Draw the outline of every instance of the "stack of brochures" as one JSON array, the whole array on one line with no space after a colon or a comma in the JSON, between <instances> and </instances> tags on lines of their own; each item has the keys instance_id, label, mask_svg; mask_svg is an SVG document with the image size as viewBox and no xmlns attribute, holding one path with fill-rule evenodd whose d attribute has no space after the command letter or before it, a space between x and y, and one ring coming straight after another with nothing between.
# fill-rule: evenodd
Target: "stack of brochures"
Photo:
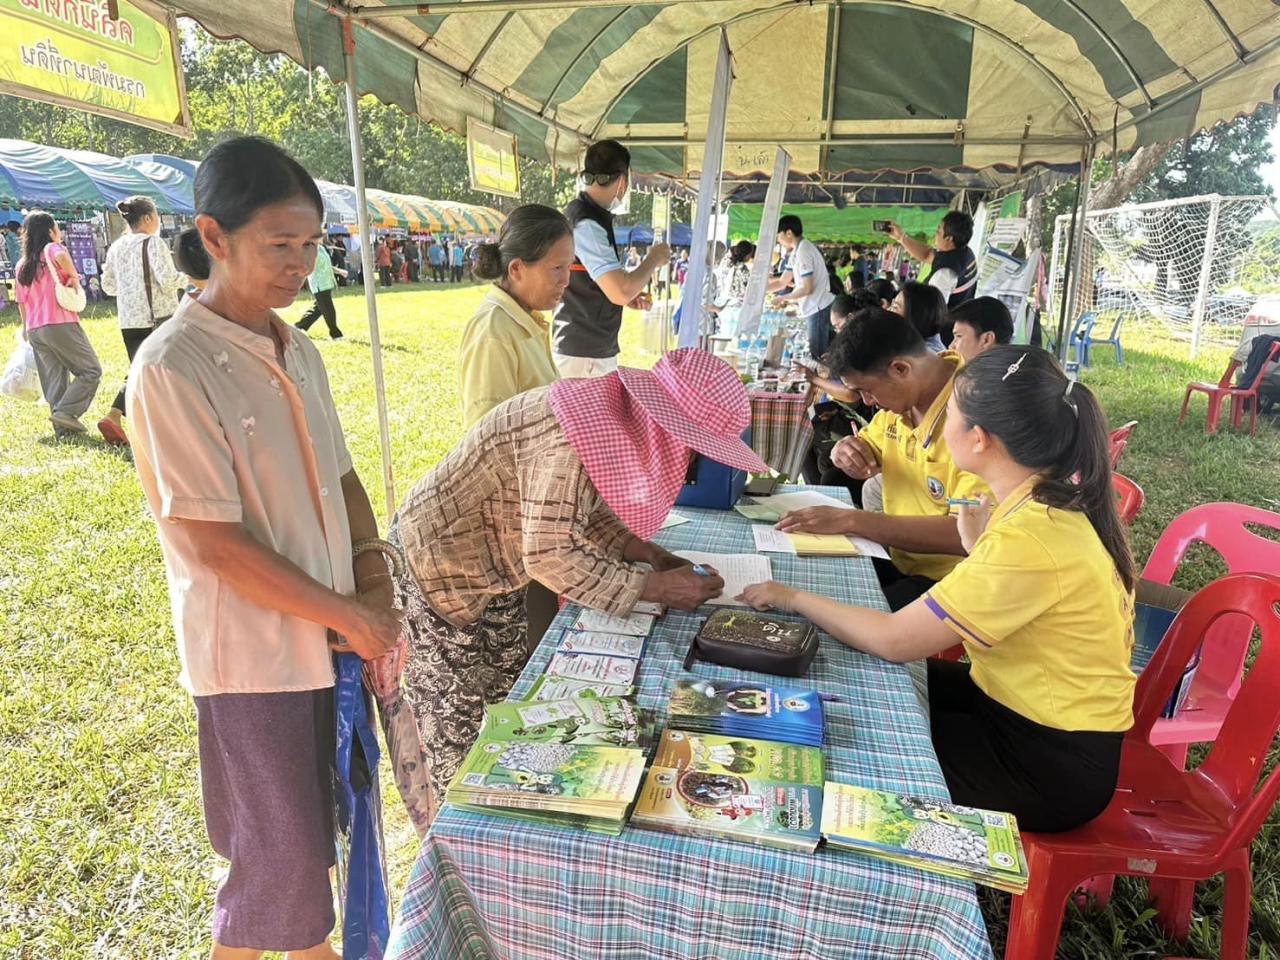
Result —
<instances>
[{"instance_id":1,"label":"stack of brochures","mask_svg":"<svg viewBox=\"0 0 1280 960\"><path fill-rule=\"evenodd\" d=\"M847 784L825 783L821 832L828 846L860 853L947 876L961 878L1016 894L1026 891L1028 870L1015 817L1010 814L891 794Z\"/></svg>"},{"instance_id":2,"label":"stack of brochures","mask_svg":"<svg viewBox=\"0 0 1280 960\"><path fill-rule=\"evenodd\" d=\"M820 841L823 771L823 761L820 749L792 744L666 729L663 734L656 757L643 786L632 817L632 824L652 829L740 840L780 848L812 852Z\"/></svg>"},{"instance_id":3,"label":"stack of brochures","mask_svg":"<svg viewBox=\"0 0 1280 960\"><path fill-rule=\"evenodd\" d=\"M653 743L656 727L653 711L638 707L630 700L618 697L588 698L572 697L558 700L528 701L511 701L487 705L481 735L493 740L550 742L623 746L637 746L646 750Z\"/></svg>"},{"instance_id":4,"label":"stack of brochures","mask_svg":"<svg viewBox=\"0 0 1280 960\"><path fill-rule=\"evenodd\" d=\"M508 741L480 735L447 790L446 801L461 808L543 822L575 826L614 835L620 833L643 776L645 765L645 752L634 748L526 740Z\"/></svg>"},{"instance_id":5,"label":"stack of brochures","mask_svg":"<svg viewBox=\"0 0 1280 960\"><path fill-rule=\"evenodd\" d=\"M823 741L822 697L815 691L779 687L751 680L718 681L702 680L681 680L676 683L668 703L668 722L671 727L696 732L715 733L820 747Z\"/></svg>"}]
</instances>

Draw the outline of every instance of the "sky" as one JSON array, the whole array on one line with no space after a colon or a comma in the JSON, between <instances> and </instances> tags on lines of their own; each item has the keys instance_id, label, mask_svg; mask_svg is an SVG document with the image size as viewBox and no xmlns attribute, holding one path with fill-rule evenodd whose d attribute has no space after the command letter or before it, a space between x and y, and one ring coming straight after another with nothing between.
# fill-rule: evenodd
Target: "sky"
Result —
<instances>
[{"instance_id":1,"label":"sky","mask_svg":"<svg viewBox=\"0 0 1280 960\"><path fill-rule=\"evenodd\" d=\"M1280 198L1280 122L1277 122L1272 130L1270 141L1274 159L1272 163L1265 165L1260 168L1263 176L1271 186L1278 198Z\"/></svg>"}]
</instances>

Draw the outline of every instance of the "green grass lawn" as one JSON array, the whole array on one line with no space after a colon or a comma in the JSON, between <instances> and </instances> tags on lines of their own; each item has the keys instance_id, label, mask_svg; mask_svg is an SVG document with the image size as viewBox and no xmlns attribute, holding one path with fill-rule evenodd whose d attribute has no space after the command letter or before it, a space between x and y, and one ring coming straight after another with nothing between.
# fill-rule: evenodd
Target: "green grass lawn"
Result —
<instances>
[{"instance_id":1,"label":"green grass lawn","mask_svg":"<svg viewBox=\"0 0 1280 960\"><path fill-rule=\"evenodd\" d=\"M159 549L130 462L95 439L54 442L42 406L0 399L0 535L5 546L0 582L4 629L0 653L0 956L20 958L163 958L203 956L219 862L207 845L200 809L192 707L176 682L178 669ZM1136 327L1127 334L1129 363L1120 368L1102 356L1084 379L1098 391L1113 423L1141 421L1122 468L1145 488L1148 503L1133 532L1140 562L1166 522L1190 505L1224 498L1280 510L1276 481L1280 431L1265 421L1257 438L1203 435L1203 402L1183 429L1177 426L1177 407L1188 379L1216 379L1226 359L1221 351L1189 364L1184 345ZM461 329L483 292L479 287L394 290L379 297L398 496L460 439L455 358ZM1062 955L1070 958L1216 956L1221 886L1203 884L1191 943L1184 949L1162 942L1143 903L1141 885L1122 881L1112 906L1094 916L1067 919ZM384 520L368 332L358 290L337 298L346 343L320 341L353 457ZM1280 849L1273 817L1255 850L1255 948L1262 956L1280 947ZM126 369L114 316L102 311L85 323L107 373L87 423L104 413ZM415 839L391 787L387 813L393 893L402 891L415 850ZM641 350L638 318L628 314L623 361L639 366L653 361ZM983 895L994 941L1000 947L1008 898ZM1196 555L1188 567L1187 586L1205 583L1216 571L1211 557ZM13 310L0 315L0 353L8 357L16 322Z\"/></svg>"}]
</instances>

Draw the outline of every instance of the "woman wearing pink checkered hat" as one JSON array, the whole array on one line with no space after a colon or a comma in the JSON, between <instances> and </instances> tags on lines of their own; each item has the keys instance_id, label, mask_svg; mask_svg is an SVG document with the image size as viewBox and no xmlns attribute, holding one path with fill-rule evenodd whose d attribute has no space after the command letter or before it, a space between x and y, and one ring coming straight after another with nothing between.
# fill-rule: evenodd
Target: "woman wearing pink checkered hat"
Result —
<instances>
[{"instance_id":1,"label":"woman wearing pink checkered hat","mask_svg":"<svg viewBox=\"0 0 1280 960\"><path fill-rule=\"evenodd\" d=\"M523 595L534 580L566 599L613 615L626 615L642 599L689 611L721 593L724 581L713 571L700 576L688 563L650 542L675 502L694 452L729 466L759 474L769 469L740 438L750 421L750 402L736 374L726 363L704 352L682 349L661 359L652 371L623 368L602 378L566 380L519 395L492 410L433 471L415 485L396 516L390 537L404 549L408 567L396 582L397 598L405 609L404 692L418 726L421 756L394 758L403 794L410 779L423 786L406 800L420 830L432 819L436 804L477 734L485 704L504 699L530 654Z\"/></svg>"}]
</instances>

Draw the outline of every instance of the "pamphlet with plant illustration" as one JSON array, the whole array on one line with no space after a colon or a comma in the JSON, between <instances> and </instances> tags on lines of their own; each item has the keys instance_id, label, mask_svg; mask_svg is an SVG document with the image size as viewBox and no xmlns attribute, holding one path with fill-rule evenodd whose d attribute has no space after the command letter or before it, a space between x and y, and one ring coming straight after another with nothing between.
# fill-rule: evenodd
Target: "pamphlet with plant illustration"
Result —
<instances>
[{"instance_id":1,"label":"pamphlet with plant illustration","mask_svg":"<svg viewBox=\"0 0 1280 960\"><path fill-rule=\"evenodd\" d=\"M635 688L629 684L618 685L543 675L535 680L524 698L525 701L556 700L572 697L587 699L602 697L625 697L631 695Z\"/></svg>"},{"instance_id":2,"label":"pamphlet with plant illustration","mask_svg":"<svg viewBox=\"0 0 1280 960\"><path fill-rule=\"evenodd\" d=\"M1013 815L908 796L902 796L847 784L827 782L823 802L822 833L829 846L854 851L946 875L963 878L1014 893L1024 892L1027 884L1027 866L1016 821Z\"/></svg>"},{"instance_id":3,"label":"pamphlet with plant illustration","mask_svg":"<svg viewBox=\"0 0 1280 960\"><path fill-rule=\"evenodd\" d=\"M623 823L628 806L632 803L644 771L645 757L643 750L622 747L525 741L510 742L491 739L482 734L470 751L447 790L447 801L469 806L542 812L548 820L553 812L588 818L598 825Z\"/></svg>"},{"instance_id":4,"label":"pamphlet with plant illustration","mask_svg":"<svg viewBox=\"0 0 1280 960\"><path fill-rule=\"evenodd\" d=\"M721 733L816 746L822 743L823 715L821 698L817 691L776 687L755 681L716 681L691 679L677 681L670 698L668 708L669 724L674 727L711 733Z\"/></svg>"},{"instance_id":5,"label":"pamphlet with plant illustration","mask_svg":"<svg viewBox=\"0 0 1280 960\"><path fill-rule=\"evenodd\" d=\"M669 729L665 730L656 757L643 786L632 817L632 824L655 829L736 839L782 848L813 851L820 838L823 772L822 752L815 747Z\"/></svg>"},{"instance_id":6,"label":"pamphlet with plant illustration","mask_svg":"<svg viewBox=\"0 0 1280 960\"><path fill-rule=\"evenodd\" d=\"M632 701L621 698L566 698L547 701L510 701L487 705L482 735L489 739L510 741L525 740L565 743L589 743L620 746L649 746L653 725L652 712L637 707Z\"/></svg>"}]
</instances>

